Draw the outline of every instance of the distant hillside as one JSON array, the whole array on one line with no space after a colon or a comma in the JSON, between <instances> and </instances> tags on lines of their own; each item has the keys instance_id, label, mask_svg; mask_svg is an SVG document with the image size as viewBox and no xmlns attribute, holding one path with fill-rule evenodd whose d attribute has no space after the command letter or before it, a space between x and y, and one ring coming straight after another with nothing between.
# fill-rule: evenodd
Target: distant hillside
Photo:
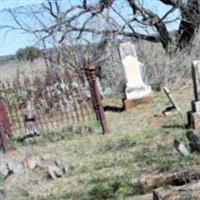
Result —
<instances>
[{"instance_id":1,"label":"distant hillside","mask_svg":"<svg viewBox=\"0 0 200 200\"><path fill-rule=\"evenodd\" d=\"M17 57L14 55L7 55L5 56L0 56L0 66L3 62L4 63L8 61L13 60Z\"/></svg>"}]
</instances>

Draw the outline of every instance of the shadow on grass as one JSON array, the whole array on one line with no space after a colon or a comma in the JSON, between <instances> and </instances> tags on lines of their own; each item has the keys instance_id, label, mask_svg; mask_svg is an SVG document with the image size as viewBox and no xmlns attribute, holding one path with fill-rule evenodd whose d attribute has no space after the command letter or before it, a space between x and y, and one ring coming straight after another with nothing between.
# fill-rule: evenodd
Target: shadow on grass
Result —
<instances>
[{"instance_id":1,"label":"shadow on grass","mask_svg":"<svg viewBox=\"0 0 200 200\"><path fill-rule=\"evenodd\" d=\"M43 132L39 135L32 135L32 134L21 136L16 137L11 140L11 143L12 149L16 149L22 146L30 146L28 145L37 146L43 146L43 145L48 143L52 143L65 140L67 141L72 140L78 137L84 136L91 135L99 134L99 128L92 124L87 125L83 124L78 124L76 125L72 125L65 128L62 129L64 130L57 131Z\"/></svg>"},{"instance_id":2,"label":"shadow on grass","mask_svg":"<svg viewBox=\"0 0 200 200\"><path fill-rule=\"evenodd\" d=\"M123 112L125 110L124 107L111 106L108 105L103 107L104 109L104 111L119 112Z\"/></svg>"},{"instance_id":3,"label":"shadow on grass","mask_svg":"<svg viewBox=\"0 0 200 200\"><path fill-rule=\"evenodd\" d=\"M188 128L186 124L181 125L179 124L176 124L172 125L163 125L162 128L167 129L172 129L170 128L175 129L173 128L182 129L187 129Z\"/></svg>"}]
</instances>

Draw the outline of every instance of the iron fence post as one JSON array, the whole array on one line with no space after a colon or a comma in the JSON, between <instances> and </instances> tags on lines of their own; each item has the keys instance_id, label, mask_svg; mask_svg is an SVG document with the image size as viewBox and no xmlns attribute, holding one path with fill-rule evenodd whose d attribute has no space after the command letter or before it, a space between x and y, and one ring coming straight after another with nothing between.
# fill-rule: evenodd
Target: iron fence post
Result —
<instances>
[{"instance_id":1,"label":"iron fence post","mask_svg":"<svg viewBox=\"0 0 200 200\"><path fill-rule=\"evenodd\" d=\"M93 106L96 116L97 119L100 123L102 130L102 134L105 134L107 131L108 133L108 128L104 112L103 105L102 105L100 93L96 82L96 76L95 67L93 63L92 65L91 58L89 57L85 57L84 60L84 66L85 74L89 84L91 95Z\"/></svg>"},{"instance_id":2,"label":"iron fence post","mask_svg":"<svg viewBox=\"0 0 200 200\"><path fill-rule=\"evenodd\" d=\"M1 139L0 145L2 145L3 151L6 152L9 150L8 139L9 136L11 136L11 132L10 125L7 113L5 108L4 105L2 98L0 96L0 141Z\"/></svg>"},{"instance_id":3,"label":"iron fence post","mask_svg":"<svg viewBox=\"0 0 200 200\"><path fill-rule=\"evenodd\" d=\"M2 146L4 154L5 153L9 151L8 138L4 130L2 123L0 123L0 137L1 143L0 143Z\"/></svg>"}]
</instances>

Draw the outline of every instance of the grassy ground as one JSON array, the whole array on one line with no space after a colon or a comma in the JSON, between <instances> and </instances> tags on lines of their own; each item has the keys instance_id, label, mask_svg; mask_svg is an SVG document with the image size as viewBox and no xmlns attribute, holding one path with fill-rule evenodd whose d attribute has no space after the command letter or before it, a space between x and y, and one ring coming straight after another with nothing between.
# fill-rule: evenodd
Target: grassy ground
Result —
<instances>
[{"instance_id":1,"label":"grassy ground","mask_svg":"<svg viewBox=\"0 0 200 200\"><path fill-rule=\"evenodd\" d=\"M99 134L98 125L94 122L90 122L86 125L90 127L94 130L92 133L74 134L69 131L65 130L55 137L47 134L40 138L23 145L15 144L17 154L27 154L27 152L36 155L41 155L48 154L56 157L64 162L68 167L68 171L64 177L49 181L41 171L28 172L25 174L19 174L5 182L1 182L1 185L6 188L9 192L7 199L18 200L61 200L72 199L77 200L116 199L126 199L129 197L146 192L149 188L138 187L134 187L131 183L133 179L160 173L172 172L195 165L200 165L199 155L195 154L187 157L183 157L174 151L172 145L175 138L181 139L182 141L186 141L184 126L186 122L186 116L185 112L190 109L190 102L192 98L192 84L189 82L180 86L174 86L172 90L175 97L183 110L184 115L183 119L178 115L167 117L161 116L161 111L169 104L168 100L163 93L155 93L154 98L154 102L148 106L139 106L133 110L121 113L115 113L107 112L106 115L108 124L110 129L110 133L104 136Z\"/></svg>"}]
</instances>

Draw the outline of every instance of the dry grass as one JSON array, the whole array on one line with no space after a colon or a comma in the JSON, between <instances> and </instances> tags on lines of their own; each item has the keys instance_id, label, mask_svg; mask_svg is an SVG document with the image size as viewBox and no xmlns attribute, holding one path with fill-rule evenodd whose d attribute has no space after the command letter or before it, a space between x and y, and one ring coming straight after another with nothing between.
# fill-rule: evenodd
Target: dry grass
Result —
<instances>
[{"instance_id":1,"label":"dry grass","mask_svg":"<svg viewBox=\"0 0 200 200\"><path fill-rule=\"evenodd\" d=\"M23 81L25 77L30 79L36 76L41 77L45 74L45 70L46 70L45 66L44 61L43 59L38 59L33 62L26 62L14 60L9 61L5 63L0 63L0 69L1 71L0 76L0 80L3 82L8 81L12 83L14 81L12 80L17 80L17 77L18 79Z\"/></svg>"},{"instance_id":2,"label":"dry grass","mask_svg":"<svg viewBox=\"0 0 200 200\"><path fill-rule=\"evenodd\" d=\"M155 44L143 41L139 41L137 45L137 51L139 56L139 60L144 63L146 67L145 70L145 77L146 81L152 85L155 89L158 89L166 85L169 85L176 82L177 83L183 82L189 78L191 74L191 65L192 61L200 59L200 32L198 32L194 40L192 47L188 47L188 49L186 49L180 52L175 53L171 55L167 55L161 46L161 44Z\"/></svg>"},{"instance_id":3,"label":"dry grass","mask_svg":"<svg viewBox=\"0 0 200 200\"><path fill-rule=\"evenodd\" d=\"M68 167L68 171L65 176L56 180L49 180L45 178L44 172L38 171L28 172L11 177L8 182L2 183L9 192L7 199L18 200L31 200L35 199L40 200L50 199L51 200L78 199L82 200L95 199L124 199L137 194L141 194L145 192L140 188L134 188L131 184L131 179L147 175L175 171L195 165L199 165L199 155L194 154L188 157L183 157L173 151L172 144L175 137L186 142L184 125L186 122L186 114L183 119L176 115L171 117L164 117L159 115L165 106L169 104L167 99L163 93L155 93L154 103L148 108L144 109L142 105L130 111L121 113L106 113L107 120L110 128L110 133L104 136L100 135L98 131L98 125L92 121L86 124L94 130L92 133L82 133L82 135L78 135L67 130L60 133L56 140L50 141L49 138L54 136L44 134L40 139L29 142L23 145L17 146L17 154L23 154L31 153L35 155L41 155L48 154L62 160ZM173 93L184 112L190 108L190 101L192 98L192 87L191 82L187 82L185 85L172 87Z\"/></svg>"}]
</instances>

